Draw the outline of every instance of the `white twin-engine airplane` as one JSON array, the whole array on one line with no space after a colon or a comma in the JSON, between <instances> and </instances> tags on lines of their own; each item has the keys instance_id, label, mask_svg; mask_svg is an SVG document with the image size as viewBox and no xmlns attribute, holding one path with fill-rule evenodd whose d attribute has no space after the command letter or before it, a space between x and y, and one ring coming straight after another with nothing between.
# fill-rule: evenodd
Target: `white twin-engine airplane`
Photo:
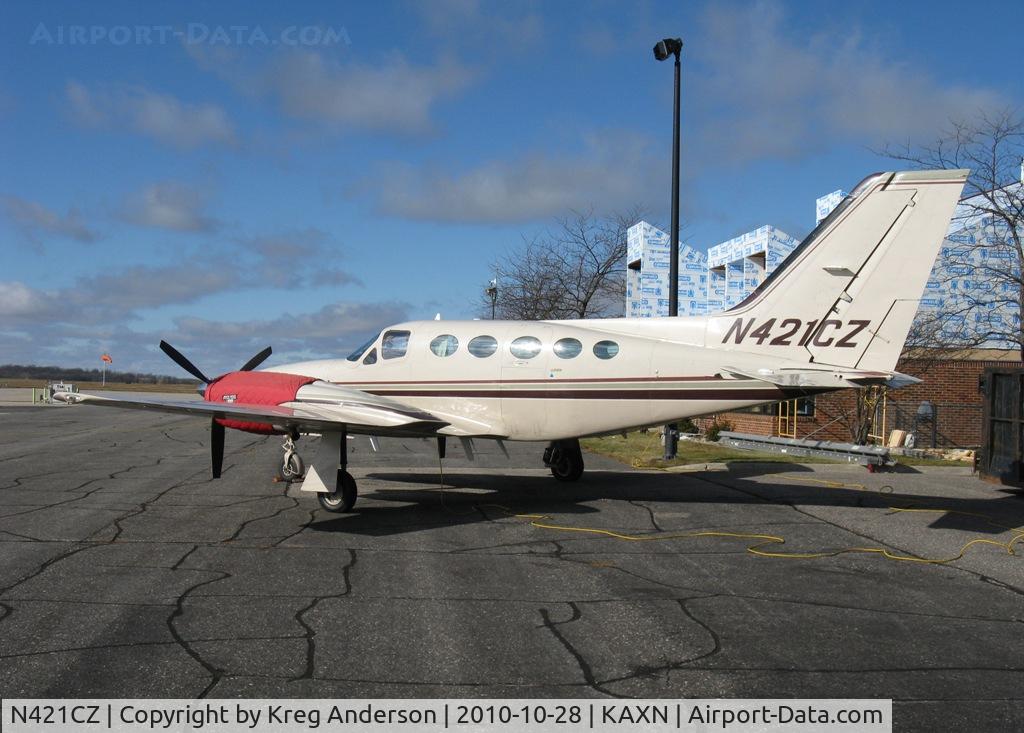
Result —
<instances>
[{"instance_id":1,"label":"white twin-engine airplane","mask_svg":"<svg viewBox=\"0 0 1024 733\"><path fill-rule=\"evenodd\" d=\"M160 348L203 383L203 401L167 401L138 396L56 395L64 401L205 415L210 418L213 477L221 476L225 428L286 436L283 474L294 478L304 472L292 442L304 433L320 436L301 488L317 493L322 508L336 512L350 511L357 497L356 483L347 470L347 435L436 437L441 458L447 437L460 438L471 456L473 439L549 441L543 460L557 480L574 481L584 472L578 437L606 434L844 388L918 381L894 371L925 285L969 170L939 170L872 174L861 182L745 301L725 312L704 317L545 321L418 321L391 326L346 358L310 361L251 371L272 353L269 347L237 371L211 379L165 342Z\"/></svg>"}]
</instances>

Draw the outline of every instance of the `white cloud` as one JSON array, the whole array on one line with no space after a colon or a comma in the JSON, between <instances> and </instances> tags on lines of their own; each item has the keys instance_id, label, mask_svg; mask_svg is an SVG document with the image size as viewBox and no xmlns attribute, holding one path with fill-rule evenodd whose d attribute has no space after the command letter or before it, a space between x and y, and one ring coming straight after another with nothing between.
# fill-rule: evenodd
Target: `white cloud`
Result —
<instances>
[{"instance_id":1,"label":"white cloud","mask_svg":"<svg viewBox=\"0 0 1024 733\"><path fill-rule=\"evenodd\" d=\"M705 163L729 162L738 163L769 157L802 157L838 141L878 145L888 140L931 139L952 117L1003 104L1002 96L994 90L946 83L895 58L891 49L871 46L855 28L800 35L787 31L782 7L769 1L748 5L711 4L686 51L697 66L691 80L696 91L688 96L698 108L701 121L699 154Z\"/></svg>"},{"instance_id":2,"label":"white cloud","mask_svg":"<svg viewBox=\"0 0 1024 733\"><path fill-rule=\"evenodd\" d=\"M193 317L180 318L175 321L182 343L217 343L225 341L237 341L253 345L263 342L279 343L283 349L307 349L326 354L339 354L339 346L354 346L353 337L377 330L387 325L406 320L409 308L407 304L393 301L381 303L354 303L338 302L327 305L312 313L296 314L284 314L274 319L237 322L214 321Z\"/></svg>"},{"instance_id":3,"label":"white cloud","mask_svg":"<svg viewBox=\"0 0 1024 733\"><path fill-rule=\"evenodd\" d=\"M433 0L428 3L417 3L416 7L422 18L423 26L433 34L451 44L469 47L477 54L484 53L494 56L506 57L511 53L530 49L543 38L545 30L543 16L521 3L509 3L498 0Z\"/></svg>"},{"instance_id":4,"label":"white cloud","mask_svg":"<svg viewBox=\"0 0 1024 733\"><path fill-rule=\"evenodd\" d=\"M378 174L363 180L352 192L369 194L381 212L413 219L454 222L517 222L541 219L564 214L571 209L594 208L604 212L657 200L666 195L661 180L650 174L660 163L647 140L634 135L605 133L586 137L583 150L574 155L554 155L538 151L510 160L492 161L457 174L441 168L421 169L402 164L387 165Z\"/></svg>"},{"instance_id":5,"label":"white cloud","mask_svg":"<svg viewBox=\"0 0 1024 733\"><path fill-rule=\"evenodd\" d=\"M0 282L0 318L12 320L19 320L27 316L31 316L42 311L46 308L44 295L21 282Z\"/></svg>"},{"instance_id":6,"label":"white cloud","mask_svg":"<svg viewBox=\"0 0 1024 733\"><path fill-rule=\"evenodd\" d=\"M315 52L300 52L279 57L261 81L261 91L277 100L283 112L292 117L309 120L331 127L352 127L401 133L421 133L431 128L431 110L439 99L456 94L471 82L474 74L455 61L443 61L431 66L416 66L397 56L382 64L371 66L344 64Z\"/></svg>"},{"instance_id":7,"label":"white cloud","mask_svg":"<svg viewBox=\"0 0 1024 733\"><path fill-rule=\"evenodd\" d=\"M0 327L0 352L5 363L46 364L87 367L97 365L100 352L113 354L117 369L180 376L186 375L156 347L163 338L181 350L207 374L213 375L236 369L264 346L271 345L275 352L266 365L316 358L343 357L368 337L388 325L408 320L409 305L389 301L376 303L335 302L309 313L285 314L272 319L229 322L187 317L177 319L173 328L140 332L121 324L103 324L86 327L64 323L44 323L31 325L31 338L24 331ZM2 312L6 284L0 284L0 317Z\"/></svg>"},{"instance_id":8,"label":"white cloud","mask_svg":"<svg viewBox=\"0 0 1024 733\"><path fill-rule=\"evenodd\" d=\"M385 61L373 65L355 64L320 51L283 50L274 54L261 66L250 57L228 49L186 46L186 51L200 68L218 76L246 95L274 100L287 117L311 122L322 128L337 130L359 129L403 135L420 134L432 130L432 111L442 99L454 96L470 85L478 74L450 57L431 64L408 63L398 52L391 52Z\"/></svg>"},{"instance_id":9,"label":"white cloud","mask_svg":"<svg viewBox=\"0 0 1024 733\"><path fill-rule=\"evenodd\" d=\"M60 214L36 202L26 200L16 196L6 195L0 197L0 201L6 214L32 243L40 244L43 235L52 235L87 243L95 241L98 237L96 233L84 223L77 209L71 208L64 214Z\"/></svg>"},{"instance_id":10,"label":"white cloud","mask_svg":"<svg viewBox=\"0 0 1024 733\"><path fill-rule=\"evenodd\" d=\"M218 221L205 213L206 203L203 193L197 188L179 182L167 181L152 184L127 199L121 211L122 218L137 225L183 232L208 232L216 230L220 225Z\"/></svg>"},{"instance_id":11,"label":"white cloud","mask_svg":"<svg viewBox=\"0 0 1024 733\"><path fill-rule=\"evenodd\" d=\"M71 286L51 290L35 289L22 282L0 282L0 328L16 328L60 323L79 325L90 325L121 323L138 318L138 311L167 305L193 302L205 296L238 286L240 278L236 271L200 262L185 262L171 265L149 266L139 265L100 275L80 278Z\"/></svg>"},{"instance_id":12,"label":"white cloud","mask_svg":"<svg viewBox=\"0 0 1024 733\"><path fill-rule=\"evenodd\" d=\"M235 144L235 130L223 107L210 103L195 104L184 102L169 94L159 93L137 86L106 87L91 90L79 82L69 81L66 88L66 98L72 114L83 126L125 128L178 148L191 149L207 144Z\"/></svg>"},{"instance_id":13,"label":"white cloud","mask_svg":"<svg viewBox=\"0 0 1024 733\"><path fill-rule=\"evenodd\" d=\"M142 313L166 306L191 304L214 294L249 290L278 289L291 292L297 289L326 286L361 285L357 278L341 269L322 266L326 252L338 257L339 249L329 247L327 235L314 228L237 241L235 245L204 253L202 257L187 258L167 264L131 266L79 278L63 288L39 289L18 281L0 282L0 331L14 332L27 328L70 326L90 331L138 320Z\"/></svg>"},{"instance_id":14,"label":"white cloud","mask_svg":"<svg viewBox=\"0 0 1024 733\"><path fill-rule=\"evenodd\" d=\"M269 287L289 288L350 285L362 285L360 279L351 273L327 264L335 261L344 255L341 248L333 244L328 234L316 228L306 228L235 240L242 252L243 261L249 264L248 280L254 285Z\"/></svg>"}]
</instances>

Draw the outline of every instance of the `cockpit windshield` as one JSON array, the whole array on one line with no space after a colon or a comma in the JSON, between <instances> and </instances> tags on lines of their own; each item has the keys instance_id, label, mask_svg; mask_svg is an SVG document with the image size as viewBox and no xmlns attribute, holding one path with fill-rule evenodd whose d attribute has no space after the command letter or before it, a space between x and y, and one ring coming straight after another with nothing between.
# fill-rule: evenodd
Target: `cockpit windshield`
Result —
<instances>
[{"instance_id":1,"label":"cockpit windshield","mask_svg":"<svg viewBox=\"0 0 1024 733\"><path fill-rule=\"evenodd\" d=\"M374 344L380 335L380 331L378 333L361 345L348 356L346 360L354 362L358 361L363 354Z\"/></svg>"}]
</instances>

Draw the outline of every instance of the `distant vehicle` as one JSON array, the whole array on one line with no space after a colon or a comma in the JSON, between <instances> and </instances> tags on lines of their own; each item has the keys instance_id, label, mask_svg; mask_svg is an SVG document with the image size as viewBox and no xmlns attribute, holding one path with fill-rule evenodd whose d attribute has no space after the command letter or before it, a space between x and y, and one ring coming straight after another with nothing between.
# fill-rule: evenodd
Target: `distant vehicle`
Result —
<instances>
[{"instance_id":1,"label":"distant vehicle","mask_svg":"<svg viewBox=\"0 0 1024 733\"><path fill-rule=\"evenodd\" d=\"M165 341L160 346L181 367L205 383L202 401L192 402L128 395L114 397L61 393L56 396L70 402L205 415L210 418L213 477L221 476L225 428L286 435L283 475L301 475L304 467L292 443L304 433L322 435L302 488L317 492L321 506L330 511L350 511L357 497L356 483L347 470L347 434L436 437L441 457L448 437L461 438L469 454L472 439L549 441L543 460L557 480L575 481L585 470L578 439L840 389L917 381L894 370L938 251L969 170L876 173L864 179L743 302L723 313L702 317L545 321L421 321L392 325L344 359L309 361L252 371L272 353L267 347L239 370L211 379Z\"/></svg>"}]
</instances>

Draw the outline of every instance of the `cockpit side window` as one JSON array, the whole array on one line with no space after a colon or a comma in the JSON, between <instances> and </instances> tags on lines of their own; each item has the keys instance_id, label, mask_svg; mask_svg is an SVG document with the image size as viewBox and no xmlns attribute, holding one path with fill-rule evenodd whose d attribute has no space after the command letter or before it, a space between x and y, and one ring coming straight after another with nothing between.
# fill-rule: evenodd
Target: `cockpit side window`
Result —
<instances>
[{"instance_id":1,"label":"cockpit side window","mask_svg":"<svg viewBox=\"0 0 1024 733\"><path fill-rule=\"evenodd\" d=\"M396 330L392 331L388 331L384 334L381 351L382 358L386 360L403 357L407 351L410 331L404 330Z\"/></svg>"},{"instance_id":2,"label":"cockpit side window","mask_svg":"<svg viewBox=\"0 0 1024 733\"><path fill-rule=\"evenodd\" d=\"M358 361L363 355L376 341L380 335L380 331L378 333L361 345L348 356L346 360L354 362Z\"/></svg>"},{"instance_id":3,"label":"cockpit side window","mask_svg":"<svg viewBox=\"0 0 1024 733\"><path fill-rule=\"evenodd\" d=\"M362 363L368 365L376 363L377 359L377 352L376 348L372 348L363 360Z\"/></svg>"}]
</instances>

